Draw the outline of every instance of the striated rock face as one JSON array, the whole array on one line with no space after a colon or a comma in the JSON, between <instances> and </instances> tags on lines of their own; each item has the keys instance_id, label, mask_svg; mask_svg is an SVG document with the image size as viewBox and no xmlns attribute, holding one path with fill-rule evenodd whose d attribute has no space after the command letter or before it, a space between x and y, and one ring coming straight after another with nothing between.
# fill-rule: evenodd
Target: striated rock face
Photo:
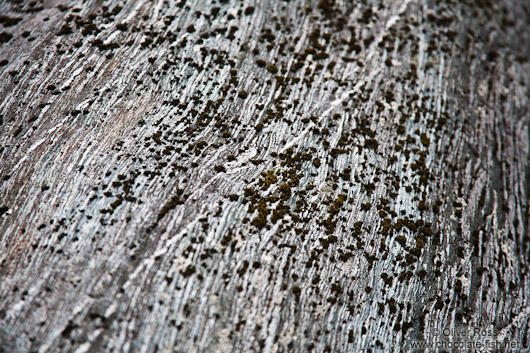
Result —
<instances>
[{"instance_id":1,"label":"striated rock face","mask_svg":"<svg viewBox=\"0 0 530 353\"><path fill-rule=\"evenodd\" d=\"M131 1L6 1L0 3L0 352L407 352L413 342L437 340L433 328L476 326L494 329L500 342L516 342L522 350L530 347L529 123L530 111L530 5L524 0L439 1L401 0L326 1L130 0Z\"/></svg>"}]
</instances>

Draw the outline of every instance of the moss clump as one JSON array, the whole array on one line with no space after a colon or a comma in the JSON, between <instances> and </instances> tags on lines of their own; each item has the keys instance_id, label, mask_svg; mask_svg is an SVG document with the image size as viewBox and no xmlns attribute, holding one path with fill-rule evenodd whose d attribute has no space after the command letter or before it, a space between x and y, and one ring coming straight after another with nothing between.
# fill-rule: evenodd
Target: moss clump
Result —
<instances>
[{"instance_id":1,"label":"moss clump","mask_svg":"<svg viewBox=\"0 0 530 353\"><path fill-rule=\"evenodd\" d=\"M0 43L6 43L10 41L12 39L13 35L11 33L7 32L1 32L0 35Z\"/></svg>"},{"instance_id":2,"label":"moss clump","mask_svg":"<svg viewBox=\"0 0 530 353\"><path fill-rule=\"evenodd\" d=\"M378 141L377 140L373 138L368 138L370 139L366 139L365 142L364 147L372 149L377 149L378 145Z\"/></svg>"},{"instance_id":3,"label":"moss clump","mask_svg":"<svg viewBox=\"0 0 530 353\"><path fill-rule=\"evenodd\" d=\"M404 247L406 244L406 237L402 235L396 237L396 240L400 245Z\"/></svg>"},{"instance_id":4,"label":"moss clump","mask_svg":"<svg viewBox=\"0 0 530 353\"><path fill-rule=\"evenodd\" d=\"M228 197L230 201L234 201L234 202L238 200L239 198L240 197L236 194L231 194L226 197Z\"/></svg>"},{"instance_id":5,"label":"moss clump","mask_svg":"<svg viewBox=\"0 0 530 353\"><path fill-rule=\"evenodd\" d=\"M254 13L255 7L253 6L249 6L245 8L244 13L246 15L252 15L250 14Z\"/></svg>"},{"instance_id":6,"label":"moss clump","mask_svg":"<svg viewBox=\"0 0 530 353\"><path fill-rule=\"evenodd\" d=\"M279 71L277 66L275 65L269 65L267 68L268 71L274 74L275 74Z\"/></svg>"},{"instance_id":7,"label":"moss clump","mask_svg":"<svg viewBox=\"0 0 530 353\"><path fill-rule=\"evenodd\" d=\"M290 208L281 201L280 202L273 211L271 218L271 222L275 223L281 219L286 215L289 214Z\"/></svg>"},{"instance_id":8,"label":"moss clump","mask_svg":"<svg viewBox=\"0 0 530 353\"><path fill-rule=\"evenodd\" d=\"M20 127L19 125L15 131L14 130L13 136L16 137L21 133L23 129L22 125L20 125Z\"/></svg>"},{"instance_id":9,"label":"moss clump","mask_svg":"<svg viewBox=\"0 0 530 353\"><path fill-rule=\"evenodd\" d=\"M226 168L222 165L216 165L214 168L215 171L219 173L224 172L226 172Z\"/></svg>"},{"instance_id":10,"label":"moss clump","mask_svg":"<svg viewBox=\"0 0 530 353\"><path fill-rule=\"evenodd\" d=\"M426 147L429 147L430 142L429 138L428 138L426 133L422 133L420 139L421 139L421 143Z\"/></svg>"},{"instance_id":11,"label":"moss clump","mask_svg":"<svg viewBox=\"0 0 530 353\"><path fill-rule=\"evenodd\" d=\"M348 343L353 343L354 341L354 337L353 330L349 330L348 335Z\"/></svg>"},{"instance_id":12,"label":"moss clump","mask_svg":"<svg viewBox=\"0 0 530 353\"><path fill-rule=\"evenodd\" d=\"M333 202L329 210L330 215L335 215L339 213L343 205L347 198L346 194L340 194Z\"/></svg>"},{"instance_id":13,"label":"moss clump","mask_svg":"<svg viewBox=\"0 0 530 353\"><path fill-rule=\"evenodd\" d=\"M259 184L261 185L262 190L267 190L271 185L276 183L278 180L277 176L275 175L274 170L269 170L269 171L261 173L264 178L265 179L260 180Z\"/></svg>"},{"instance_id":14,"label":"moss clump","mask_svg":"<svg viewBox=\"0 0 530 353\"><path fill-rule=\"evenodd\" d=\"M281 194L281 200L285 202L286 201L288 201L291 195L291 188L289 184L287 183L282 183L284 184L280 185L279 190Z\"/></svg>"},{"instance_id":15,"label":"moss clump","mask_svg":"<svg viewBox=\"0 0 530 353\"><path fill-rule=\"evenodd\" d=\"M332 216L329 216L329 217L323 220L320 224L325 227L326 231L326 234L331 234L335 231L337 223L337 219L336 221ZM323 243L324 248L328 246L324 246L327 243Z\"/></svg>"},{"instance_id":16,"label":"moss clump","mask_svg":"<svg viewBox=\"0 0 530 353\"><path fill-rule=\"evenodd\" d=\"M371 208L371 203L368 202L366 203L361 204L361 210L365 211L369 211Z\"/></svg>"},{"instance_id":17,"label":"moss clump","mask_svg":"<svg viewBox=\"0 0 530 353\"><path fill-rule=\"evenodd\" d=\"M61 28L57 34L60 35L65 35L73 33L72 29L69 25L65 24L61 27Z\"/></svg>"},{"instance_id":18,"label":"moss clump","mask_svg":"<svg viewBox=\"0 0 530 353\"><path fill-rule=\"evenodd\" d=\"M455 284L454 288L456 292L461 292L462 290L462 283L461 281L457 279L455 282Z\"/></svg>"},{"instance_id":19,"label":"moss clump","mask_svg":"<svg viewBox=\"0 0 530 353\"><path fill-rule=\"evenodd\" d=\"M257 207L258 213L256 217L252 220L251 224L257 227L258 228L263 228L267 226L267 218L270 213L270 209L267 206L265 200L260 200Z\"/></svg>"},{"instance_id":20,"label":"moss clump","mask_svg":"<svg viewBox=\"0 0 530 353\"><path fill-rule=\"evenodd\" d=\"M176 193L169 199L159 212L157 217L157 221L161 220L167 213L173 209L178 205L183 204L185 201L185 197L183 197L183 191L182 189L178 189Z\"/></svg>"},{"instance_id":21,"label":"moss clump","mask_svg":"<svg viewBox=\"0 0 530 353\"><path fill-rule=\"evenodd\" d=\"M249 266L249 263L246 259L245 261L243 261L242 267L236 272L241 276L243 276L246 272Z\"/></svg>"},{"instance_id":22,"label":"moss clump","mask_svg":"<svg viewBox=\"0 0 530 353\"><path fill-rule=\"evenodd\" d=\"M186 269L181 271L182 276L187 277L188 277L195 273L196 272L196 268L192 265L188 265Z\"/></svg>"}]
</instances>

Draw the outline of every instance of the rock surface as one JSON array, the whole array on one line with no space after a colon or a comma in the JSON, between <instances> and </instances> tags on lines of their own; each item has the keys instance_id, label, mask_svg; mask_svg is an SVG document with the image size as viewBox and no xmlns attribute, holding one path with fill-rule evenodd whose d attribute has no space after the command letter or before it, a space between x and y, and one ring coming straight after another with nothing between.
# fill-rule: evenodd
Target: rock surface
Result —
<instances>
[{"instance_id":1,"label":"rock surface","mask_svg":"<svg viewBox=\"0 0 530 353\"><path fill-rule=\"evenodd\" d=\"M414 341L434 339L431 327L483 326L497 330L499 342L516 342L522 350L530 347L529 205L530 7L525 0L427 1L412 0L356 1L251 1L93 0L73 2L48 0L0 2L0 352L402 352Z\"/></svg>"}]
</instances>

